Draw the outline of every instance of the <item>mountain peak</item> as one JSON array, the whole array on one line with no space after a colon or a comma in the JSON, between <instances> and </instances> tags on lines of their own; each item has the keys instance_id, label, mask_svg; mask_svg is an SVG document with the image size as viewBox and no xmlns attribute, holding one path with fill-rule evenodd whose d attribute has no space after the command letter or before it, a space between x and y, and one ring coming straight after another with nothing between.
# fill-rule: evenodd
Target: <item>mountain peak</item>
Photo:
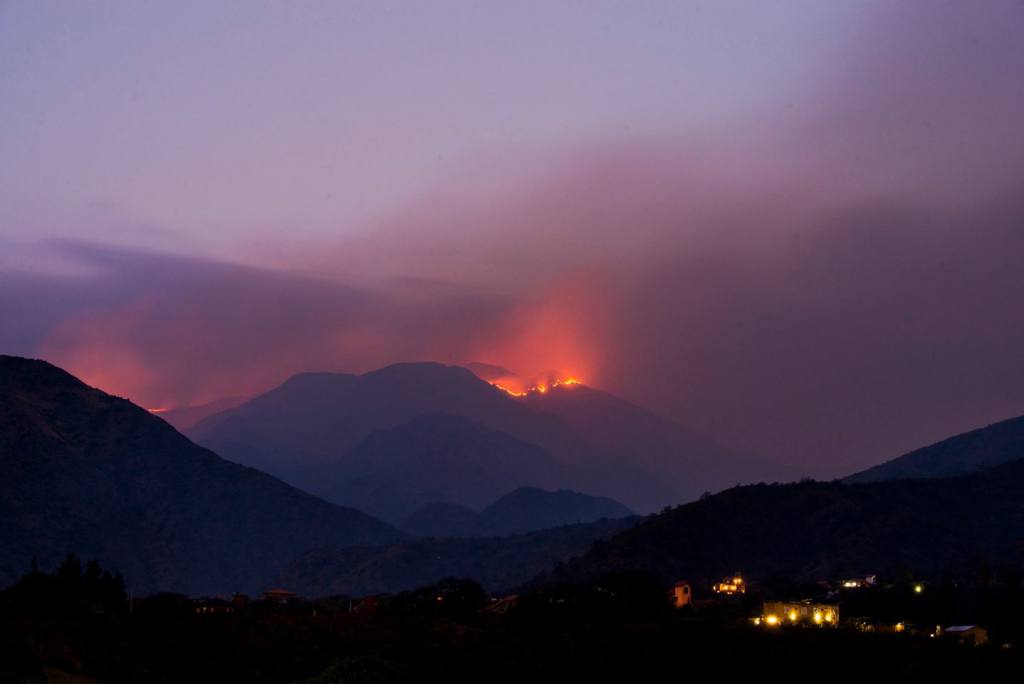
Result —
<instances>
[{"instance_id":1,"label":"mountain peak","mask_svg":"<svg viewBox=\"0 0 1024 684\"><path fill-rule=\"evenodd\" d=\"M229 459L259 468L315 493L331 492L332 501L350 503L348 496L366 485L351 468L359 465L359 477L369 477L368 457L428 469L418 481L409 473L390 477L381 469L374 470L372 501L383 504L386 490L401 481L402 490L431 481L439 492L417 487L416 506L438 500L478 507L516 486L567 487L614 496L636 510L648 511L736 482L737 458L675 423L606 393L578 383L576 378L549 376L543 384L516 395L479 377L470 369L433 362L398 363L359 375L303 374L237 408L207 417L187 431L190 436ZM464 482L488 480L487 499L445 498L436 494L454 491L436 480L442 473L430 474L427 462L444 458L450 467L458 463ZM445 429L452 435L450 447L415 444L411 436L425 429L430 437ZM388 515L405 517L409 512L390 506ZM522 458L509 458L513 452L525 454ZM336 465L332 478L326 473ZM484 429L492 434L481 439Z\"/></svg>"},{"instance_id":2,"label":"mountain peak","mask_svg":"<svg viewBox=\"0 0 1024 684\"><path fill-rule=\"evenodd\" d=\"M0 481L0 583L18 577L26 559L37 556L42 564L53 564L70 550L121 570L134 589L141 591L168 589L198 593L256 589L273 578L289 559L308 548L327 544L386 543L402 538L398 531L362 513L325 502L255 470L223 460L209 450L196 446L165 422L139 406L85 385L64 371L45 362L7 357L0 358L0 462L5 472Z\"/></svg>"}]
</instances>

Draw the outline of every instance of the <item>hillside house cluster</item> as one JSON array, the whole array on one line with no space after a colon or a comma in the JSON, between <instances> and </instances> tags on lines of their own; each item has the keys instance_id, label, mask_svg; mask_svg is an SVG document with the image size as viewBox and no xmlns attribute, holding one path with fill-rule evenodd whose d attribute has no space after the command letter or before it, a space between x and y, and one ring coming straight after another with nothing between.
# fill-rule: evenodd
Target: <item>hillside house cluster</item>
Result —
<instances>
[{"instance_id":1,"label":"hillside house cluster","mask_svg":"<svg viewBox=\"0 0 1024 684\"><path fill-rule=\"evenodd\" d=\"M765 601L762 607L762 614L752 619L755 625L768 627L789 626L804 626L837 627L839 623L839 605L829 603L820 603L808 600L794 602L784 601Z\"/></svg>"},{"instance_id":2,"label":"hillside house cluster","mask_svg":"<svg viewBox=\"0 0 1024 684\"><path fill-rule=\"evenodd\" d=\"M856 589L875 586L877 577L874 575L870 575L863 577L854 577L843 579L840 583L840 587L843 589Z\"/></svg>"},{"instance_id":3,"label":"hillside house cluster","mask_svg":"<svg viewBox=\"0 0 1024 684\"><path fill-rule=\"evenodd\" d=\"M733 576L724 578L721 582L714 584L712 588L715 594L730 596L731 595L742 594L746 592L746 585L742 576L740 573L735 573Z\"/></svg>"}]
</instances>

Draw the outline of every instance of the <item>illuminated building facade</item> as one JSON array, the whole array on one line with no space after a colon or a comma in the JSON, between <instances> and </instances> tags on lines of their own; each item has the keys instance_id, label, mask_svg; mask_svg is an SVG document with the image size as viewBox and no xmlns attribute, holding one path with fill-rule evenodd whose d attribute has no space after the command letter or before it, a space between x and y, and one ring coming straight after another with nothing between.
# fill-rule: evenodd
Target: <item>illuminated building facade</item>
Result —
<instances>
[{"instance_id":1,"label":"illuminated building facade","mask_svg":"<svg viewBox=\"0 0 1024 684\"><path fill-rule=\"evenodd\" d=\"M763 604L761 616L754 618L754 624L767 627L786 626L804 626L837 627L839 620L839 607L835 604L816 603L811 601L788 602L782 601L770 601Z\"/></svg>"},{"instance_id":2,"label":"illuminated building facade","mask_svg":"<svg viewBox=\"0 0 1024 684\"><path fill-rule=\"evenodd\" d=\"M735 575L725 578L720 582L712 586L713 591L717 594L724 595L731 595L742 594L746 592L746 584L742 576L738 572Z\"/></svg>"},{"instance_id":3,"label":"illuminated building facade","mask_svg":"<svg viewBox=\"0 0 1024 684\"><path fill-rule=\"evenodd\" d=\"M857 577L844 579L840 583L840 587L844 589L855 589L874 586L876 583L876 575L870 575L865 577Z\"/></svg>"},{"instance_id":4,"label":"illuminated building facade","mask_svg":"<svg viewBox=\"0 0 1024 684\"><path fill-rule=\"evenodd\" d=\"M692 590L690 584L684 581L675 583L673 590L673 603L676 608L681 608L692 603Z\"/></svg>"}]
</instances>

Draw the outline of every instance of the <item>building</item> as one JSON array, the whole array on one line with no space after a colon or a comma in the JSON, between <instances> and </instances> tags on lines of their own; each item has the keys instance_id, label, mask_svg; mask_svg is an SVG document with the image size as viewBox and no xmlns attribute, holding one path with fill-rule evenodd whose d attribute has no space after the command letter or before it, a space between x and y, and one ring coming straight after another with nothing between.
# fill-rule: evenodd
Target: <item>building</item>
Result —
<instances>
[{"instance_id":1,"label":"building","mask_svg":"<svg viewBox=\"0 0 1024 684\"><path fill-rule=\"evenodd\" d=\"M869 575L864 577L856 577L844 579L839 583L842 589L855 589L873 586L876 584L876 575Z\"/></svg>"},{"instance_id":2,"label":"building","mask_svg":"<svg viewBox=\"0 0 1024 684\"><path fill-rule=\"evenodd\" d=\"M492 598L488 604L482 610L482 612L496 614L504 614L517 605L519 601L517 595L510 595L499 598Z\"/></svg>"},{"instance_id":3,"label":"building","mask_svg":"<svg viewBox=\"0 0 1024 684\"><path fill-rule=\"evenodd\" d=\"M205 598L195 599L192 601L193 609L196 614L221 614L234 612L234 606L228 601L218 597L213 598Z\"/></svg>"},{"instance_id":4,"label":"building","mask_svg":"<svg viewBox=\"0 0 1024 684\"><path fill-rule=\"evenodd\" d=\"M862 632L909 634L918 634L921 630L914 624L903 621L894 622L878 621L863 617L855 617L845 619L845 625Z\"/></svg>"},{"instance_id":5,"label":"building","mask_svg":"<svg viewBox=\"0 0 1024 684\"><path fill-rule=\"evenodd\" d=\"M284 604L288 603L297 599L297 594L288 590L277 588L267 590L263 593L262 598L264 601L273 602Z\"/></svg>"},{"instance_id":6,"label":"building","mask_svg":"<svg viewBox=\"0 0 1024 684\"><path fill-rule=\"evenodd\" d=\"M692 605L692 591L691 586L688 582L680 581L675 584L673 590L673 603L676 608L681 608L688 605Z\"/></svg>"},{"instance_id":7,"label":"building","mask_svg":"<svg viewBox=\"0 0 1024 684\"><path fill-rule=\"evenodd\" d=\"M713 591L717 594L724 595L731 595L742 594L746 592L746 585L741 574L737 572L733 576L724 578L722 581L712 586Z\"/></svg>"},{"instance_id":8,"label":"building","mask_svg":"<svg viewBox=\"0 0 1024 684\"><path fill-rule=\"evenodd\" d=\"M988 642L987 630L976 625L958 625L956 626L950 626L942 629L940 634L950 638L956 638L964 643L969 643L976 646L984 644Z\"/></svg>"},{"instance_id":9,"label":"building","mask_svg":"<svg viewBox=\"0 0 1024 684\"><path fill-rule=\"evenodd\" d=\"M754 618L754 624L769 627L784 626L804 626L837 627L839 622L839 607L835 604L818 603L808 600L794 602L778 601L768 601L763 604L761 615Z\"/></svg>"}]
</instances>

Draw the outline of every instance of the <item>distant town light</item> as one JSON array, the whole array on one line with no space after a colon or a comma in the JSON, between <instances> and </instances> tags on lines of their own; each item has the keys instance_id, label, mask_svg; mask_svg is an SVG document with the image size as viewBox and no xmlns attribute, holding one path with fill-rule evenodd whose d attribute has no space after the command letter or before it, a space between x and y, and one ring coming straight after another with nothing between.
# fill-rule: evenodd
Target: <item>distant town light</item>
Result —
<instances>
[{"instance_id":1,"label":"distant town light","mask_svg":"<svg viewBox=\"0 0 1024 684\"><path fill-rule=\"evenodd\" d=\"M718 594L722 594L731 595L739 593L746 593L745 584L741 575L738 573L733 576L725 578L720 582L712 586L713 591Z\"/></svg>"},{"instance_id":2,"label":"distant town light","mask_svg":"<svg viewBox=\"0 0 1024 684\"><path fill-rule=\"evenodd\" d=\"M840 607L836 604L826 604L816 603L808 599L800 601L789 602L785 601L766 601L762 606L761 618L763 623L772 626L785 624L787 626L814 625L820 627L827 625L831 627L837 626Z\"/></svg>"}]
</instances>

